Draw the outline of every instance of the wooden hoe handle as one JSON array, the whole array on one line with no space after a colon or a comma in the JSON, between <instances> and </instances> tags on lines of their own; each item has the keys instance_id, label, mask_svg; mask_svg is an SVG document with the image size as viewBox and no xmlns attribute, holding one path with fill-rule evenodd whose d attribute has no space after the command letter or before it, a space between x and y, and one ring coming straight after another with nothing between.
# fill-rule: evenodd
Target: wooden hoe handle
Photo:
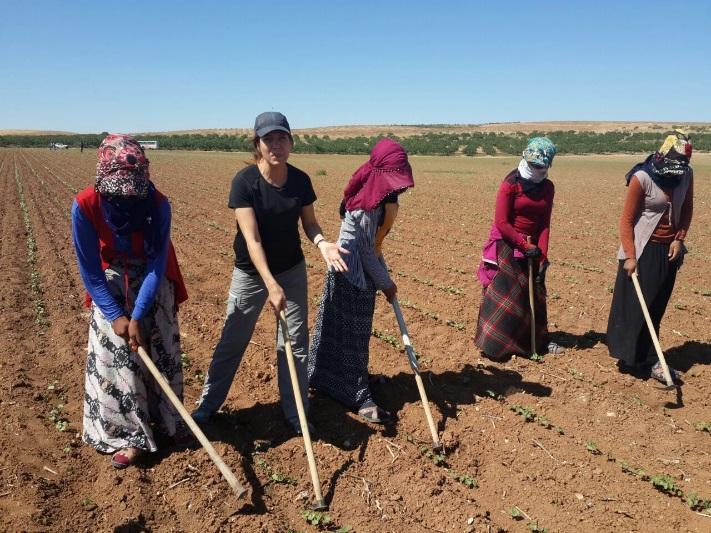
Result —
<instances>
[{"instance_id":1,"label":"wooden hoe handle","mask_svg":"<svg viewBox=\"0 0 711 533\"><path fill-rule=\"evenodd\" d=\"M160 372L153 362L148 354L140 345L138 349L138 354L146 367L156 380L160 387L208 454L238 498L242 497L246 490L238 481L231 470L225 463L196 423L192 418L174 392L165 378Z\"/></svg>"},{"instance_id":2,"label":"wooden hoe handle","mask_svg":"<svg viewBox=\"0 0 711 533\"><path fill-rule=\"evenodd\" d=\"M300 390L294 359L285 311L281 310L279 316L279 320L281 327L287 360L298 416L303 438L311 477L315 496L315 508L318 510L326 509L327 506L323 497L314 455L313 448L308 425L302 400Z\"/></svg>"},{"instance_id":3,"label":"wooden hoe handle","mask_svg":"<svg viewBox=\"0 0 711 533\"><path fill-rule=\"evenodd\" d=\"M640 286L637 272L633 272L631 276L643 314L661 366L666 383L668 387L673 387L674 385L671 375L660 345L658 337L655 330Z\"/></svg>"},{"instance_id":4,"label":"wooden hoe handle","mask_svg":"<svg viewBox=\"0 0 711 533\"><path fill-rule=\"evenodd\" d=\"M402 335L403 343L405 347L410 365L414 373L417 386L424 410L431 435L434 449L442 448L431 412L428 400L417 362L417 358L409 338L409 335L397 298L394 296L391 302Z\"/></svg>"}]
</instances>

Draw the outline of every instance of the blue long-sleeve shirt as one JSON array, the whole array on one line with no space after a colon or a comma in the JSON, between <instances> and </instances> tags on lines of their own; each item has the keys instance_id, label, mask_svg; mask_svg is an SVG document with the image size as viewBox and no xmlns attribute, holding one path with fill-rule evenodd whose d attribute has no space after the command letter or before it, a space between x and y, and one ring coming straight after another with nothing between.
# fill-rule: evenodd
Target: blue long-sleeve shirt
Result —
<instances>
[{"instance_id":1,"label":"blue long-sleeve shirt","mask_svg":"<svg viewBox=\"0 0 711 533\"><path fill-rule=\"evenodd\" d=\"M112 321L126 314L122 306L111 294L101 262L98 233L91 222L83 213L75 200L72 207L72 217L73 239L81 277L88 293L107 320ZM158 206L158 221L160 234L158 254L147 261L145 277L138 294L130 317L138 321L144 317L152 305L161 281L166 272L171 222L171 210L169 202L165 200ZM133 258L131 242L131 236L122 236L113 234L114 244L117 251Z\"/></svg>"}]
</instances>

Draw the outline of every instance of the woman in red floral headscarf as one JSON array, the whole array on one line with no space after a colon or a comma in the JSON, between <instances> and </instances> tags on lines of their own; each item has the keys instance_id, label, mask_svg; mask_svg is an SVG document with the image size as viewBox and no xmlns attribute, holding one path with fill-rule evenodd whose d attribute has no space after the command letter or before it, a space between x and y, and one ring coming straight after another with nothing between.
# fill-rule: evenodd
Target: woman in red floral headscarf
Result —
<instances>
[{"instance_id":1,"label":"woman in red floral headscarf","mask_svg":"<svg viewBox=\"0 0 711 533\"><path fill-rule=\"evenodd\" d=\"M371 333L376 291L381 290L390 301L397 294L397 287L390 277L382 255L382 242L395 221L398 209L398 195L415 184L406 153L399 143L386 138L378 142L373 149L369 160L356 171L345 188L342 206L343 215L338 244L350 253L343 257L348 267L347 271L339 272L329 269L315 325L308 361L310 385L317 390L352 408L367 422L384 423L390 422L391 416L374 402L369 387L369 341Z\"/></svg>"},{"instance_id":2,"label":"woman in red floral headscarf","mask_svg":"<svg viewBox=\"0 0 711 533\"><path fill-rule=\"evenodd\" d=\"M91 308L84 402L83 441L104 453L111 453L113 467L124 468L134 463L140 453L157 451L156 431L164 432L165 436L183 438L185 430L178 414L143 365L135 352L140 344L145 348L178 397L182 396L181 348L176 308L187 296L170 237L171 211L169 202L150 181L149 164L141 146L130 136L111 134L100 145L95 183L78 194L72 206L73 237L80 273L87 291L87 304Z\"/></svg>"}]
</instances>

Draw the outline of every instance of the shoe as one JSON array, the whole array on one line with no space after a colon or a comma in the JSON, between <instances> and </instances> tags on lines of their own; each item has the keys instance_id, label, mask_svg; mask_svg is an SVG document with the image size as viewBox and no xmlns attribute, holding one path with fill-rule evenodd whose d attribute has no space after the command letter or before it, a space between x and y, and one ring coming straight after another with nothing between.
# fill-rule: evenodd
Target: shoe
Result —
<instances>
[{"instance_id":1,"label":"shoe","mask_svg":"<svg viewBox=\"0 0 711 533\"><path fill-rule=\"evenodd\" d=\"M657 361L651 368L649 377L654 379L666 385L666 381L661 364ZM670 367L669 366L669 371L673 382L677 383L680 381L681 377L680 373L676 370Z\"/></svg>"},{"instance_id":2,"label":"shoe","mask_svg":"<svg viewBox=\"0 0 711 533\"><path fill-rule=\"evenodd\" d=\"M194 411L191 414L192 419L200 426L204 425L209 423L214 413L209 413L198 408Z\"/></svg>"},{"instance_id":3,"label":"shoe","mask_svg":"<svg viewBox=\"0 0 711 533\"><path fill-rule=\"evenodd\" d=\"M128 448L115 452L112 457L111 462L112 466L117 469L125 469L134 464L143 453L143 450L136 448Z\"/></svg>"},{"instance_id":4,"label":"shoe","mask_svg":"<svg viewBox=\"0 0 711 533\"><path fill-rule=\"evenodd\" d=\"M392 422L392 417L390 413L381 408L371 400L368 400L359 407L357 414L363 419L368 422L376 424L386 424Z\"/></svg>"},{"instance_id":5,"label":"shoe","mask_svg":"<svg viewBox=\"0 0 711 533\"><path fill-rule=\"evenodd\" d=\"M299 423L298 419L294 421L288 421L288 423L291 428L297 436L302 436L303 434L300 423ZM315 433L315 427L311 423L307 421L307 424L310 436L313 437Z\"/></svg>"},{"instance_id":6,"label":"shoe","mask_svg":"<svg viewBox=\"0 0 711 533\"><path fill-rule=\"evenodd\" d=\"M181 449L188 448L192 446L196 443L196 438L190 430L186 426L178 429L173 437L173 443L176 448Z\"/></svg>"},{"instance_id":7,"label":"shoe","mask_svg":"<svg viewBox=\"0 0 711 533\"><path fill-rule=\"evenodd\" d=\"M565 353L566 349L554 342L549 342L547 346L548 354L553 355L559 355Z\"/></svg>"}]
</instances>

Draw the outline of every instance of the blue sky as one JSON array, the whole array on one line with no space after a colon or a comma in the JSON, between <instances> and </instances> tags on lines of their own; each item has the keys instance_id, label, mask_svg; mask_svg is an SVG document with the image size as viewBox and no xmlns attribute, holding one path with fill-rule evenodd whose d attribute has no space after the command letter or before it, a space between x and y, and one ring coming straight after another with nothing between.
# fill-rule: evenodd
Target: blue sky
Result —
<instances>
[{"instance_id":1,"label":"blue sky","mask_svg":"<svg viewBox=\"0 0 711 533\"><path fill-rule=\"evenodd\" d=\"M0 128L54 129L81 132L166 130L196 128L252 127L255 115L264 110L282 110L295 128L348 124L468 123L555 120L711 121L711 2L605 1L458 1L454 2L398 1L222 1L64 2L3 0L0 4Z\"/></svg>"}]
</instances>

